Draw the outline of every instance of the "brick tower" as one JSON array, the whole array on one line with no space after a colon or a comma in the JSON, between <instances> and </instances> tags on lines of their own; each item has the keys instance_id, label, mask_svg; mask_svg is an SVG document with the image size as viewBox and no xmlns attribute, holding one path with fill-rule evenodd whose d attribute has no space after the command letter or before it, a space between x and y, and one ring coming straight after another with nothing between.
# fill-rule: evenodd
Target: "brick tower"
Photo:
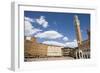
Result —
<instances>
[{"instance_id":1,"label":"brick tower","mask_svg":"<svg viewBox=\"0 0 100 73\"><path fill-rule=\"evenodd\" d=\"M77 41L78 47L81 48L82 42L82 37L80 27L80 22L77 15L74 16L74 21L76 33Z\"/></svg>"}]
</instances>

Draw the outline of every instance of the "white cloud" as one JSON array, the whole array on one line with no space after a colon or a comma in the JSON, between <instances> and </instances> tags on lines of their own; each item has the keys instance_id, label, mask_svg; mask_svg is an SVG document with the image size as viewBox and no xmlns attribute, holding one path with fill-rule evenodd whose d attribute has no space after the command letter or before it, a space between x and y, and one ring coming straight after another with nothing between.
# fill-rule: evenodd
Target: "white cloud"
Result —
<instances>
[{"instance_id":1,"label":"white cloud","mask_svg":"<svg viewBox=\"0 0 100 73\"><path fill-rule=\"evenodd\" d=\"M25 36L31 36L36 33L40 31L43 31L39 29L33 27L29 19L29 21L27 20L25 20L25 31L24 29L25 33Z\"/></svg>"},{"instance_id":2,"label":"white cloud","mask_svg":"<svg viewBox=\"0 0 100 73\"><path fill-rule=\"evenodd\" d=\"M35 22L35 20L31 18L27 17L23 18L26 20L24 21Z\"/></svg>"},{"instance_id":3,"label":"white cloud","mask_svg":"<svg viewBox=\"0 0 100 73\"><path fill-rule=\"evenodd\" d=\"M32 23L37 23L45 28L49 27L48 26L48 23L44 16L40 16L39 18L34 18L34 19L27 17L24 18L25 21L34 22Z\"/></svg>"},{"instance_id":4,"label":"white cloud","mask_svg":"<svg viewBox=\"0 0 100 73\"><path fill-rule=\"evenodd\" d=\"M73 48L78 46L77 43L77 41L75 39L74 41L65 43L65 46L68 47L72 47Z\"/></svg>"},{"instance_id":5,"label":"white cloud","mask_svg":"<svg viewBox=\"0 0 100 73\"><path fill-rule=\"evenodd\" d=\"M74 41L75 42L77 43L77 40L75 38Z\"/></svg>"},{"instance_id":6,"label":"white cloud","mask_svg":"<svg viewBox=\"0 0 100 73\"><path fill-rule=\"evenodd\" d=\"M68 41L68 37L64 37L63 39L64 41Z\"/></svg>"},{"instance_id":7,"label":"white cloud","mask_svg":"<svg viewBox=\"0 0 100 73\"><path fill-rule=\"evenodd\" d=\"M42 33L37 33L35 36L35 37L40 38L51 39L55 39L63 37L64 36L56 31L52 30L50 31L46 31Z\"/></svg>"},{"instance_id":8,"label":"white cloud","mask_svg":"<svg viewBox=\"0 0 100 73\"><path fill-rule=\"evenodd\" d=\"M44 43L42 44L54 45L59 46L63 46L64 48L64 44L56 41L45 41L41 43Z\"/></svg>"},{"instance_id":9,"label":"white cloud","mask_svg":"<svg viewBox=\"0 0 100 73\"><path fill-rule=\"evenodd\" d=\"M71 47L72 48L77 47L77 41L68 42L66 43L62 43L55 41L45 41L41 43L51 45L53 45L66 47Z\"/></svg>"},{"instance_id":10,"label":"white cloud","mask_svg":"<svg viewBox=\"0 0 100 73\"><path fill-rule=\"evenodd\" d=\"M36 19L36 21L40 26L41 24L44 28L48 27L48 23L45 18L44 16L40 16L40 18Z\"/></svg>"}]
</instances>

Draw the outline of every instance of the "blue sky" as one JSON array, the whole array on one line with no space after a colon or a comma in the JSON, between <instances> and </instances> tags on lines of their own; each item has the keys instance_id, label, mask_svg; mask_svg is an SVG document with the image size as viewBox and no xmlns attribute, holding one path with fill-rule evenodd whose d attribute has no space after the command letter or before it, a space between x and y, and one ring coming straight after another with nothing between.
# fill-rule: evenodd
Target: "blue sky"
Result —
<instances>
[{"instance_id":1,"label":"blue sky","mask_svg":"<svg viewBox=\"0 0 100 73\"><path fill-rule=\"evenodd\" d=\"M55 45L65 45L71 47L69 46L75 47L76 45L75 46L76 41L75 43L76 37L74 23L74 15L77 15L80 21L80 26L83 40L86 40L87 39L87 35L86 30L89 29L90 25L90 14L76 13L66 13L50 12L44 12L28 11L24 11L25 28L25 36L32 36L36 37L38 42L41 43ZM56 43L58 44L53 44Z\"/></svg>"}]
</instances>

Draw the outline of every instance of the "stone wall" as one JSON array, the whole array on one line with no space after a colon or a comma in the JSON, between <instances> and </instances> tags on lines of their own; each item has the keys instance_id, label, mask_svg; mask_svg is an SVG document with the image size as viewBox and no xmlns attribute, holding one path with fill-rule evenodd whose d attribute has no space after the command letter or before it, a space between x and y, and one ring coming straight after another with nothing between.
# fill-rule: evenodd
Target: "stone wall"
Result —
<instances>
[{"instance_id":1,"label":"stone wall","mask_svg":"<svg viewBox=\"0 0 100 73\"><path fill-rule=\"evenodd\" d=\"M32 40L26 40L25 38L24 45L24 56L27 57L34 57L38 56L38 46L35 38L30 39Z\"/></svg>"},{"instance_id":2,"label":"stone wall","mask_svg":"<svg viewBox=\"0 0 100 73\"><path fill-rule=\"evenodd\" d=\"M24 45L24 56L27 58L31 57L32 58L46 57L47 55L47 48L48 46L44 44L38 43L36 40L36 38L32 37L31 40L26 40L25 38Z\"/></svg>"},{"instance_id":3,"label":"stone wall","mask_svg":"<svg viewBox=\"0 0 100 73\"><path fill-rule=\"evenodd\" d=\"M26 40L25 38L24 44L24 48L25 46L24 51L24 56L27 58L31 58L29 57L34 58L39 58L43 57L44 59L44 57L53 56L62 56L62 49L60 49L64 47L58 46L50 45L39 43L35 40L37 39L33 37L29 40Z\"/></svg>"},{"instance_id":4,"label":"stone wall","mask_svg":"<svg viewBox=\"0 0 100 73\"><path fill-rule=\"evenodd\" d=\"M47 56L62 56L62 49L60 49L64 47L50 45L51 46L48 46Z\"/></svg>"}]
</instances>

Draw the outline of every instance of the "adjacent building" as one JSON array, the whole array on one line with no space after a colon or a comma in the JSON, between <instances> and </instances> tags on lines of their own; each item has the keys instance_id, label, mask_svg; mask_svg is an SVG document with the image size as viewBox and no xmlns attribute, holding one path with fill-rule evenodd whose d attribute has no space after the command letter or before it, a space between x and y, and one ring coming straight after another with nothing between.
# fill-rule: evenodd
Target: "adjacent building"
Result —
<instances>
[{"instance_id":1,"label":"adjacent building","mask_svg":"<svg viewBox=\"0 0 100 73\"><path fill-rule=\"evenodd\" d=\"M62 55L66 57L66 56L70 56L71 57L72 56L73 58L72 54L74 54L70 52L72 52L74 48L69 47L65 47L63 48L62 49Z\"/></svg>"},{"instance_id":2,"label":"adjacent building","mask_svg":"<svg viewBox=\"0 0 100 73\"><path fill-rule=\"evenodd\" d=\"M50 45L39 43L36 41L36 38L32 37L29 39L26 38L28 37L25 37L25 41L24 45L25 49L24 50L24 54L25 58L40 58L51 57L55 57L62 56L62 49L63 47L62 46Z\"/></svg>"},{"instance_id":3,"label":"adjacent building","mask_svg":"<svg viewBox=\"0 0 100 73\"><path fill-rule=\"evenodd\" d=\"M58 56L62 56L62 48L64 48L60 46L48 45L47 52L47 56L51 57L52 56L56 56L54 57Z\"/></svg>"}]
</instances>

